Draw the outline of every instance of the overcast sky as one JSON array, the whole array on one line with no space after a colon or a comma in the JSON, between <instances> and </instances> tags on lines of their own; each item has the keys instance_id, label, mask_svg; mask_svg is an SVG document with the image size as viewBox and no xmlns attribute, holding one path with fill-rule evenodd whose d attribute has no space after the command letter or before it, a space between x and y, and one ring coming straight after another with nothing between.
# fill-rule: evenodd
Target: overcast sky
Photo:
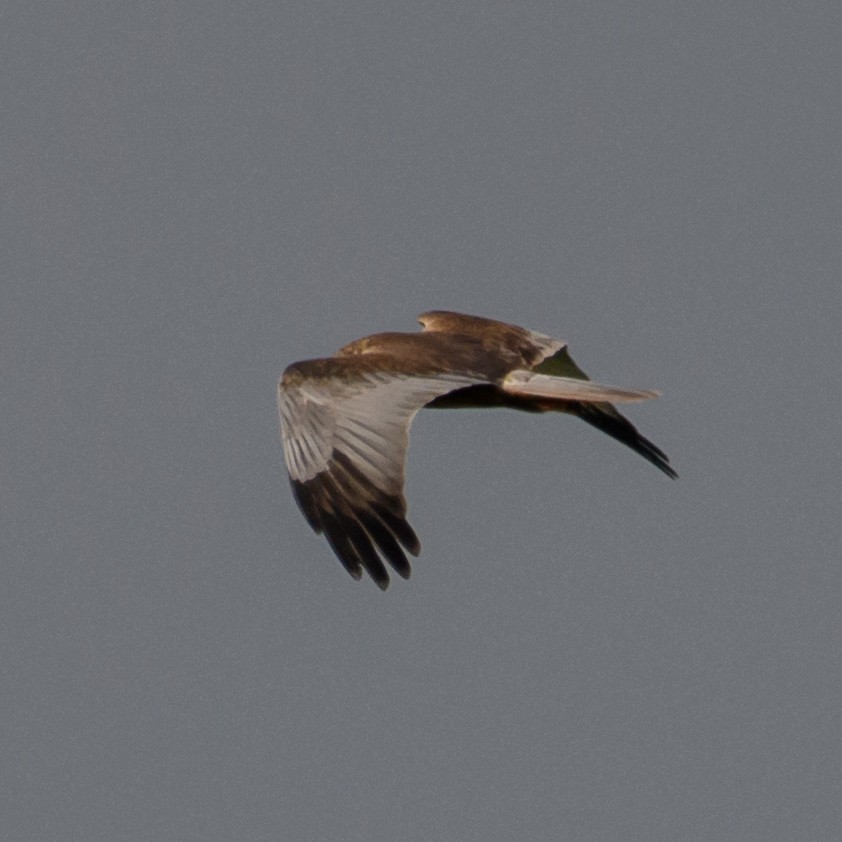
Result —
<instances>
[{"instance_id":1,"label":"overcast sky","mask_svg":"<svg viewBox=\"0 0 842 842\"><path fill-rule=\"evenodd\" d=\"M0 373L3 398L0 548L0 837L12 840L835 840L842 836L842 622L840 444L842 345L842 6L834 2L694 3L24 3L8 0L0 17L2 99ZM300 515L289 491L278 438L274 384L285 366L378 330L414 330L417 313L450 308L520 323L568 341L574 358L593 378L665 394L627 414L671 458L681 477L673 483L632 452L573 418L500 412L421 412L407 462L410 518L424 546L411 577L382 593L369 581L354 583Z\"/></svg>"}]
</instances>

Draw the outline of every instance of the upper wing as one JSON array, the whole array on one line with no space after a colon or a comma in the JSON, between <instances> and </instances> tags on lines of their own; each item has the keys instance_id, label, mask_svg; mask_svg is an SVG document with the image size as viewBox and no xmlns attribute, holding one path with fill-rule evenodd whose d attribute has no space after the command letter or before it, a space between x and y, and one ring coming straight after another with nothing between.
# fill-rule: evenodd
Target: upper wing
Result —
<instances>
[{"instance_id":1,"label":"upper wing","mask_svg":"<svg viewBox=\"0 0 842 842\"><path fill-rule=\"evenodd\" d=\"M404 579L411 571L404 550L416 556L420 549L418 539L406 519L406 502L403 491L405 458L410 424L420 408L437 396L480 381L479 377L453 373L398 371L376 355L295 363L284 372L278 392L284 454L295 498L314 531L324 534L348 572L358 580L364 568L382 590L388 586L389 578L381 554Z\"/></svg>"}]
</instances>

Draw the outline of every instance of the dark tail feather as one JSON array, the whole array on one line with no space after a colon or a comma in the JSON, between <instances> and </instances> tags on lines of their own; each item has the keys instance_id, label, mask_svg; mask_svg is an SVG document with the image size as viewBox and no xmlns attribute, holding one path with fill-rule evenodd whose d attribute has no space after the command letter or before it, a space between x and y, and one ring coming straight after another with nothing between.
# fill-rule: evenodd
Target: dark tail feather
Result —
<instances>
[{"instance_id":1,"label":"dark tail feather","mask_svg":"<svg viewBox=\"0 0 842 842\"><path fill-rule=\"evenodd\" d=\"M631 448L674 480L678 475L670 465L668 456L655 445L640 434L636 428L611 405L580 403L570 404L568 411L605 433Z\"/></svg>"}]
</instances>

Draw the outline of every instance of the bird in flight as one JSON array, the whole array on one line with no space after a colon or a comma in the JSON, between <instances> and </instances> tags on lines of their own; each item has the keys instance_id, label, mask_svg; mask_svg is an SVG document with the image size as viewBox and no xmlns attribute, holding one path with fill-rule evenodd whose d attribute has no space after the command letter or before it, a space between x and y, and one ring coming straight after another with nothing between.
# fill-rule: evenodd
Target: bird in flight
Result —
<instances>
[{"instance_id":1,"label":"bird in flight","mask_svg":"<svg viewBox=\"0 0 842 842\"><path fill-rule=\"evenodd\" d=\"M420 315L421 333L386 332L364 337L344 346L332 357L292 363L284 372L277 388L283 449L294 497L313 531L324 536L349 574L358 581L364 569L383 591L390 581L385 562L405 580L412 570L406 555L418 556L421 544L407 520L404 474L409 428L419 409L506 407L529 412L561 412L575 415L633 449L671 478L677 477L666 456L613 407L614 403L643 401L659 394L593 383L569 356L566 343L524 328L494 320L446 311L431 311Z\"/></svg>"}]
</instances>

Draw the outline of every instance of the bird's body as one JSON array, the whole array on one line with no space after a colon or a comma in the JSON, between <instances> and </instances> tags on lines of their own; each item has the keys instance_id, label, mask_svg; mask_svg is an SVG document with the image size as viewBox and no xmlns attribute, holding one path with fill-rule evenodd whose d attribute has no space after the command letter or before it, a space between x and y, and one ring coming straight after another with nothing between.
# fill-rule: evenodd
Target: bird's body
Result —
<instances>
[{"instance_id":1,"label":"bird's body","mask_svg":"<svg viewBox=\"0 0 842 842\"><path fill-rule=\"evenodd\" d=\"M419 317L423 332L374 334L346 345L333 357L293 363L282 375L278 395L284 453L295 498L314 531L324 534L348 572L358 580L365 569L383 590L389 581L383 558L405 579L411 571L406 552L417 556L421 546L407 519L403 489L409 425L422 407L445 408L507 407L530 412L560 411L576 415L637 451L669 476L676 477L665 454L640 434L610 403L646 400L658 393L593 384L568 355L565 342L503 322L444 311L431 311Z\"/></svg>"}]
</instances>

